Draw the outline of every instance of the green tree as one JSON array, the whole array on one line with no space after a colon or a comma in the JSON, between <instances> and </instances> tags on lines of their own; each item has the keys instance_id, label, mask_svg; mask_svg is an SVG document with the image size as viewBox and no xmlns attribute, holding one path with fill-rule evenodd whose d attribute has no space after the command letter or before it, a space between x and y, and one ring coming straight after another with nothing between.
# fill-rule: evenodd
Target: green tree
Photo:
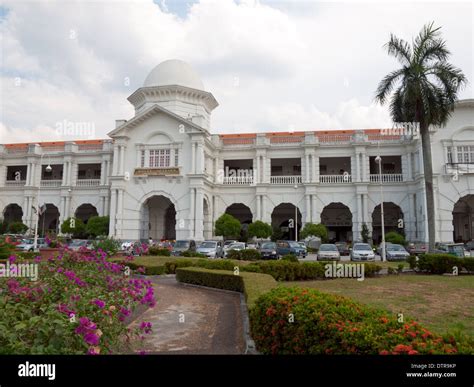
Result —
<instances>
[{"instance_id":1,"label":"green tree","mask_svg":"<svg viewBox=\"0 0 474 387\"><path fill-rule=\"evenodd\" d=\"M109 217L107 216L94 216L90 218L89 219L86 225L86 232L90 237L104 236L108 235L109 229Z\"/></svg>"},{"instance_id":2,"label":"green tree","mask_svg":"<svg viewBox=\"0 0 474 387\"><path fill-rule=\"evenodd\" d=\"M13 234L22 234L28 230L28 226L26 226L23 222L19 221L17 222L13 222L8 225L8 231Z\"/></svg>"},{"instance_id":3,"label":"green tree","mask_svg":"<svg viewBox=\"0 0 474 387\"><path fill-rule=\"evenodd\" d=\"M231 237L236 238L240 237L241 231L241 225L238 219L229 214L224 214L218 218L215 223L215 235L220 236L227 238Z\"/></svg>"},{"instance_id":4,"label":"green tree","mask_svg":"<svg viewBox=\"0 0 474 387\"><path fill-rule=\"evenodd\" d=\"M365 243L369 243L370 235L370 233L367 225L365 224L367 223L363 223L362 225L361 236L363 242Z\"/></svg>"},{"instance_id":5,"label":"green tree","mask_svg":"<svg viewBox=\"0 0 474 387\"><path fill-rule=\"evenodd\" d=\"M272 226L267 223L257 220L249 225L248 228L248 236L250 237L263 238L267 238L271 236L272 234Z\"/></svg>"},{"instance_id":6,"label":"green tree","mask_svg":"<svg viewBox=\"0 0 474 387\"><path fill-rule=\"evenodd\" d=\"M392 232L388 232L385 236L385 241L391 243L395 244L399 244L403 245L405 244L405 240L404 236L394 231L390 231Z\"/></svg>"},{"instance_id":7,"label":"green tree","mask_svg":"<svg viewBox=\"0 0 474 387\"><path fill-rule=\"evenodd\" d=\"M325 225L322 224L306 223L302 230L301 229L300 235L302 239L305 239L306 237L313 236L321 238L321 241L325 242L328 238L328 231Z\"/></svg>"},{"instance_id":8,"label":"green tree","mask_svg":"<svg viewBox=\"0 0 474 387\"><path fill-rule=\"evenodd\" d=\"M282 239L283 235L283 233L279 227L275 226L272 231L271 238L271 240L275 242L276 241Z\"/></svg>"},{"instance_id":9,"label":"green tree","mask_svg":"<svg viewBox=\"0 0 474 387\"><path fill-rule=\"evenodd\" d=\"M393 56L400 62L401 67L385 76L379 84L376 93L376 101L382 104L389 102L391 117L395 123L418 123L421 136L427 209L429 245L429 250L433 252L435 243L435 209L433 187L432 159L429 127L433 125L438 126L445 126L453 110L460 88L466 84L467 80L461 70L455 67L448 62L450 54L445 42L440 36L440 27L434 29L433 23L426 24L411 44L391 34L390 40L385 46L389 55Z\"/></svg>"},{"instance_id":10,"label":"green tree","mask_svg":"<svg viewBox=\"0 0 474 387\"><path fill-rule=\"evenodd\" d=\"M72 217L68 218L62 223L61 228L61 232L64 234L69 234L73 237L77 238L81 238L85 237L86 230L86 226L80 218L79 218Z\"/></svg>"}]
</instances>

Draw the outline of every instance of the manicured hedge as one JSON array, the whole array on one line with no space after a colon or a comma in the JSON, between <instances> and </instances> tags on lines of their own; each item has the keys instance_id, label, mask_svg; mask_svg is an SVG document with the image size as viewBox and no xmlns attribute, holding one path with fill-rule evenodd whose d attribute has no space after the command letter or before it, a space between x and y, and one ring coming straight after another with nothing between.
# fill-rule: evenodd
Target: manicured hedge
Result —
<instances>
[{"instance_id":1,"label":"manicured hedge","mask_svg":"<svg viewBox=\"0 0 474 387\"><path fill-rule=\"evenodd\" d=\"M249 309L253 307L255 302L261 294L269 291L277 286L277 282L269 275L255 273L241 272L237 275L232 271L214 270L200 268L178 268L176 271L176 279L181 282L210 287L221 289L243 292L246 298Z\"/></svg>"},{"instance_id":2,"label":"manicured hedge","mask_svg":"<svg viewBox=\"0 0 474 387\"><path fill-rule=\"evenodd\" d=\"M297 257L295 256L297 255L291 254L287 254L280 258L285 261L295 262L299 262Z\"/></svg>"},{"instance_id":3,"label":"manicured hedge","mask_svg":"<svg viewBox=\"0 0 474 387\"><path fill-rule=\"evenodd\" d=\"M180 255L184 257L189 257L202 258L206 258L206 255L204 254L199 253L195 251L185 250L187 251L183 251Z\"/></svg>"},{"instance_id":4,"label":"manicured hedge","mask_svg":"<svg viewBox=\"0 0 474 387\"><path fill-rule=\"evenodd\" d=\"M169 250L165 248L153 247L149 247L147 255L160 256L170 256L171 254Z\"/></svg>"},{"instance_id":5,"label":"manicured hedge","mask_svg":"<svg viewBox=\"0 0 474 387\"><path fill-rule=\"evenodd\" d=\"M247 249L245 250L231 250L227 252L227 257L228 259L237 260L256 261L261 259L261 255L259 251L255 249Z\"/></svg>"},{"instance_id":6,"label":"manicured hedge","mask_svg":"<svg viewBox=\"0 0 474 387\"><path fill-rule=\"evenodd\" d=\"M134 262L123 262L125 266L127 266L132 270L143 270L142 274L147 275L162 275L166 273L166 267L162 265L150 265L138 264Z\"/></svg>"},{"instance_id":7,"label":"manicured hedge","mask_svg":"<svg viewBox=\"0 0 474 387\"><path fill-rule=\"evenodd\" d=\"M279 287L259 297L250 312L251 332L259 351L265 354L443 354L460 352L455 337L442 337L432 333L412 320L407 320L403 323L398 323L396 315L390 315L383 311L359 303L341 296L322 293L313 289ZM472 348L463 347L463 351L471 352Z\"/></svg>"},{"instance_id":8,"label":"manicured hedge","mask_svg":"<svg viewBox=\"0 0 474 387\"><path fill-rule=\"evenodd\" d=\"M175 274L177 268L192 267L197 267L209 269L220 270L234 270L236 263L230 260L224 259L216 259L211 260L207 259L192 260L186 259L177 259L166 263L166 272L169 274Z\"/></svg>"},{"instance_id":9,"label":"manicured hedge","mask_svg":"<svg viewBox=\"0 0 474 387\"><path fill-rule=\"evenodd\" d=\"M240 269L243 271L254 272L268 274L270 275L279 281L291 281L304 280L325 279L325 262L306 262L302 263L279 260L280 261L259 261L245 266ZM365 265L364 274L365 277L371 277L378 273L382 268L381 266L371 263L362 263Z\"/></svg>"},{"instance_id":10,"label":"manicured hedge","mask_svg":"<svg viewBox=\"0 0 474 387\"><path fill-rule=\"evenodd\" d=\"M413 256L408 259L410 268L423 272L431 274L437 274L452 273L454 267L457 267L459 272L463 268L469 272L474 272L474 258L467 257L463 258L458 257L448 254L424 254L418 256L418 260Z\"/></svg>"}]
</instances>

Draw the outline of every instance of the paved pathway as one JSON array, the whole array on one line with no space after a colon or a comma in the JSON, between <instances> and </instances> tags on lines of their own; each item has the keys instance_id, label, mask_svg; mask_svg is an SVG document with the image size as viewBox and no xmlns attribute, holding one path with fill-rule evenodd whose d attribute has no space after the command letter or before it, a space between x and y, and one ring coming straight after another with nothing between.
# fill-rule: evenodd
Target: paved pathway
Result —
<instances>
[{"instance_id":1,"label":"paved pathway","mask_svg":"<svg viewBox=\"0 0 474 387\"><path fill-rule=\"evenodd\" d=\"M131 327L137 326L141 321L150 321L153 325L153 333L145 336L146 337L140 348L148 353L177 354L240 354L244 352L243 328L239 294L204 288L192 287L177 283L173 275L168 277L153 277L154 289L158 300L155 307L148 310L131 323Z\"/></svg>"}]
</instances>

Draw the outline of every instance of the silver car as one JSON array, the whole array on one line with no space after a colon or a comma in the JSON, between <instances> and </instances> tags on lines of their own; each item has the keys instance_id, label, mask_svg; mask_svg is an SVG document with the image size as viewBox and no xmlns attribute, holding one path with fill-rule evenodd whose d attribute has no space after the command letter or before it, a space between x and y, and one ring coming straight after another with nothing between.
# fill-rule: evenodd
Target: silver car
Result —
<instances>
[{"instance_id":1,"label":"silver car","mask_svg":"<svg viewBox=\"0 0 474 387\"><path fill-rule=\"evenodd\" d=\"M205 255L209 258L218 258L222 257L224 253L223 252L222 245L220 241L203 241L197 249L197 252Z\"/></svg>"},{"instance_id":2,"label":"silver car","mask_svg":"<svg viewBox=\"0 0 474 387\"><path fill-rule=\"evenodd\" d=\"M232 250L238 250L236 251L245 250L246 248L245 243L241 242L238 242L230 244L228 248L224 250L224 256L226 257L228 253Z\"/></svg>"},{"instance_id":3,"label":"silver car","mask_svg":"<svg viewBox=\"0 0 474 387\"><path fill-rule=\"evenodd\" d=\"M355 243L351 251L350 258L353 261L373 261L375 260L375 256L374 252L372 248L369 244L365 243Z\"/></svg>"},{"instance_id":4,"label":"silver car","mask_svg":"<svg viewBox=\"0 0 474 387\"><path fill-rule=\"evenodd\" d=\"M17 249L25 251L30 251L30 252L34 251L34 238L30 238L32 239L22 239L21 243L17 245L16 246ZM45 242L45 238L37 238L37 247L40 248L47 248L48 244Z\"/></svg>"},{"instance_id":5,"label":"silver car","mask_svg":"<svg viewBox=\"0 0 474 387\"><path fill-rule=\"evenodd\" d=\"M408 252L402 245L398 244L391 244L386 246L386 259L389 260L406 260L410 255Z\"/></svg>"},{"instance_id":6,"label":"silver car","mask_svg":"<svg viewBox=\"0 0 474 387\"><path fill-rule=\"evenodd\" d=\"M319 250L317 254L317 260L340 260L340 253L336 245L334 244L321 244Z\"/></svg>"}]
</instances>

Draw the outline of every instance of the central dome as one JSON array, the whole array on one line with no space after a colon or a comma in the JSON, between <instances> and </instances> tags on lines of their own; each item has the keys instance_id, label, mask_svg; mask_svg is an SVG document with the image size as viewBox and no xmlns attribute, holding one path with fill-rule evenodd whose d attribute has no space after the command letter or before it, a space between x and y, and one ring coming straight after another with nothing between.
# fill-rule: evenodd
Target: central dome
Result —
<instances>
[{"instance_id":1,"label":"central dome","mask_svg":"<svg viewBox=\"0 0 474 387\"><path fill-rule=\"evenodd\" d=\"M144 82L144 87L178 85L200 90L204 90L204 85L196 72L190 65L183 61L175 59L167 60L159 64L149 73Z\"/></svg>"}]
</instances>

